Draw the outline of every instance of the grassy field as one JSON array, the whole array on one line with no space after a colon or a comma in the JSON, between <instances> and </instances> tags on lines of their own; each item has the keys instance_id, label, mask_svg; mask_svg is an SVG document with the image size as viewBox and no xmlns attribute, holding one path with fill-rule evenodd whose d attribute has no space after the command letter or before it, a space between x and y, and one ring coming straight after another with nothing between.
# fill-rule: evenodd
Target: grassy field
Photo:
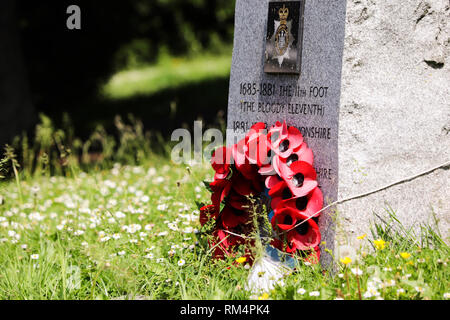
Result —
<instances>
[{"instance_id":1,"label":"grassy field","mask_svg":"<svg viewBox=\"0 0 450 320\"><path fill-rule=\"evenodd\" d=\"M360 247L342 257L336 257L338 271L333 275L322 271L320 266L301 263L296 271L285 276L271 292L253 294L244 290L250 267L245 262L235 263L236 257L214 263L210 258L209 249L199 223L196 202L209 202L209 194L202 182L213 178L209 164L188 168L184 165L174 165L164 157L153 155L137 166L114 165L113 169L82 171L74 167L67 176L38 176L24 179L18 174L19 179L0 182L0 299L269 299L383 299L449 299L449 248L434 234L428 234L426 239L412 239L405 235L386 233L382 227L373 236L359 235Z\"/></svg>"},{"instance_id":2,"label":"grassy field","mask_svg":"<svg viewBox=\"0 0 450 320\"><path fill-rule=\"evenodd\" d=\"M109 99L123 99L141 95L150 95L166 89L175 89L184 85L188 85L229 76L231 64L231 55L228 51L221 55L203 54L201 56L188 58L177 58L163 55L155 65L123 71L116 73L103 88L102 92L105 97Z\"/></svg>"}]
</instances>

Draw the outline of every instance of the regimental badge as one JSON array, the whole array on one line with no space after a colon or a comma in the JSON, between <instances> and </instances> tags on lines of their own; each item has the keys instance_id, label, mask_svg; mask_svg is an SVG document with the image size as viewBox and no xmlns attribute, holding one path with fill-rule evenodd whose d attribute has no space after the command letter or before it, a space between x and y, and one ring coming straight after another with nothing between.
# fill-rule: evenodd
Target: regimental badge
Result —
<instances>
[{"instance_id":1,"label":"regimental badge","mask_svg":"<svg viewBox=\"0 0 450 320\"><path fill-rule=\"evenodd\" d=\"M296 74L300 73L301 58L302 50L303 28L303 21L304 1L278 1L269 3L265 58L264 72L269 73L292 73Z\"/></svg>"},{"instance_id":2,"label":"regimental badge","mask_svg":"<svg viewBox=\"0 0 450 320\"><path fill-rule=\"evenodd\" d=\"M279 12L280 21L275 23L275 28L279 24L275 34L275 45L278 57L283 57L288 50L290 44L289 42L290 38L290 33L289 28L287 25L287 21L289 14L289 9L284 6L278 10L278 14ZM282 60L280 64L282 64Z\"/></svg>"}]
</instances>

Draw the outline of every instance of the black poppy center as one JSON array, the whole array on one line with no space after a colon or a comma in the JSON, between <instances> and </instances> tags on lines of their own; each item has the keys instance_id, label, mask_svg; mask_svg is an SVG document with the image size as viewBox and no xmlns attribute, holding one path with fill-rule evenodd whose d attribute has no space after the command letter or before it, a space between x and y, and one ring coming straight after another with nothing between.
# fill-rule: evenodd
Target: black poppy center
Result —
<instances>
[{"instance_id":1,"label":"black poppy center","mask_svg":"<svg viewBox=\"0 0 450 320\"><path fill-rule=\"evenodd\" d=\"M309 228L309 224L307 222L303 222L303 223L296 227L295 229L300 235L304 235L307 234Z\"/></svg>"},{"instance_id":2,"label":"black poppy center","mask_svg":"<svg viewBox=\"0 0 450 320\"><path fill-rule=\"evenodd\" d=\"M292 198L292 194L289 188L285 188L282 193L282 199L284 200Z\"/></svg>"},{"instance_id":3,"label":"black poppy center","mask_svg":"<svg viewBox=\"0 0 450 320\"><path fill-rule=\"evenodd\" d=\"M282 153L288 150L289 148L289 140L284 140L279 146L279 151Z\"/></svg>"},{"instance_id":4,"label":"black poppy center","mask_svg":"<svg viewBox=\"0 0 450 320\"><path fill-rule=\"evenodd\" d=\"M296 174L292 179L293 183L296 187L302 187L304 182L304 175L301 173Z\"/></svg>"},{"instance_id":5,"label":"black poppy center","mask_svg":"<svg viewBox=\"0 0 450 320\"><path fill-rule=\"evenodd\" d=\"M299 158L297 154L293 154L289 156L286 163L289 168L293 162L298 161Z\"/></svg>"},{"instance_id":6,"label":"black poppy center","mask_svg":"<svg viewBox=\"0 0 450 320\"><path fill-rule=\"evenodd\" d=\"M296 207L297 209L302 211L306 209L308 202L308 200L306 196L305 197L301 197L296 200Z\"/></svg>"},{"instance_id":7,"label":"black poppy center","mask_svg":"<svg viewBox=\"0 0 450 320\"><path fill-rule=\"evenodd\" d=\"M288 225L292 225L293 221L292 217L288 215L286 215L284 219L283 224Z\"/></svg>"}]
</instances>

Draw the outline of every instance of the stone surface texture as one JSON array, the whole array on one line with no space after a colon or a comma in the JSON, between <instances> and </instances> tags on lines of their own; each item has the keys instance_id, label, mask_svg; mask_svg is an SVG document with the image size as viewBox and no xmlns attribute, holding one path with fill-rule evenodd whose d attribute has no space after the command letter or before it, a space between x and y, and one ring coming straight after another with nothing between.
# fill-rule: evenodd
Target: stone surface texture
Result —
<instances>
[{"instance_id":1,"label":"stone surface texture","mask_svg":"<svg viewBox=\"0 0 450 320\"><path fill-rule=\"evenodd\" d=\"M339 129L339 199L371 190L450 161L450 5L448 0L410 0L406 1L352 0L347 2L347 14ZM417 231L421 223L434 224L434 216L439 221L438 226L444 238L448 242L450 218L450 168L448 167L365 198L351 201L339 206L338 239L343 242L354 240L355 236L368 233L370 221L379 221L374 212L385 219L388 215L385 209L392 208L401 222L408 228L412 227Z\"/></svg>"}]
</instances>

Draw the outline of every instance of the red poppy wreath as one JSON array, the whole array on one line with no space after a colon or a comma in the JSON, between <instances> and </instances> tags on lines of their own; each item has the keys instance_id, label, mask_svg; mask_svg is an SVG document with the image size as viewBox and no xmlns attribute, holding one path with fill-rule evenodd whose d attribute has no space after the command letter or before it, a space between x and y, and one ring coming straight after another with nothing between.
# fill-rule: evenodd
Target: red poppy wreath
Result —
<instances>
[{"instance_id":1,"label":"red poppy wreath","mask_svg":"<svg viewBox=\"0 0 450 320\"><path fill-rule=\"evenodd\" d=\"M209 184L212 204L200 208L200 222L203 226L208 225L211 236L209 242L214 258L222 259L226 256L233 256L237 247L244 245L247 261L253 261L252 247L255 243L253 238L249 236L254 230L255 203L258 212L265 211L272 228L270 244L277 249L291 255L296 255L311 262L319 261L320 254L319 244L322 238L318 226L318 216L313 216L323 208L323 195L318 186L316 172L313 166L313 153L304 141L301 132L295 127L278 122L267 131L265 123L256 123L242 140L230 147L221 147L215 150L212 156L211 163L215 172L214 181Z\"/></svg>"}]
</instances>

